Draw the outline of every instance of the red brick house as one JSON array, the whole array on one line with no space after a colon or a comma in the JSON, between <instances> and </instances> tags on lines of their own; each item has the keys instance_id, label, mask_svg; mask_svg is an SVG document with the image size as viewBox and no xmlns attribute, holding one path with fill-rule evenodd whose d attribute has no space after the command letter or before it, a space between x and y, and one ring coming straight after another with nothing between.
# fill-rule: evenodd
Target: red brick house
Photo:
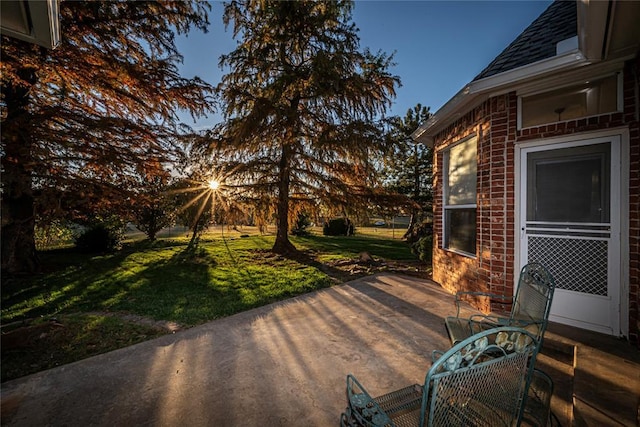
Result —
<instances>
[{"instance_id":1,"label":"red brick house","mask_svg":"<svg viewBox=\"0 0 640 427\"><path fill-rule=\"evenodd\" d=\"M531 261L543 262L556 278L557 285L550 320L638 341L640 296L640 55L640 2L604 1L555 2L488 66L413 134L414 139L434 146L434 227L433 278L449 291L480 290L512 296L520 267ZM484 311L502 309L482 299L470 302Z\"/></svg>"}]
</instances>

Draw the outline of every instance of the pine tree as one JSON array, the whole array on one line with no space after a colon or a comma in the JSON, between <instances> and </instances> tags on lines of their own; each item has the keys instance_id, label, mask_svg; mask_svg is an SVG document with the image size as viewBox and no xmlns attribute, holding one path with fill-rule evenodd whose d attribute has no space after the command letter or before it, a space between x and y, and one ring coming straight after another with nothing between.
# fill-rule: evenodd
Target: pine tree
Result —
<instances>
[{"instance_id":1,"label":"pine tree","mask_svg":"<svg viewBox=\"0 0 640 427\"><path fill-rule=\"evenodd\" d=\"M233 173L234 186L244 186L246 197L261 201L270 197L277 211L277 234L273 251L279 253L296 251L288 238L289 223L298 205L321 203L345 206L368 203L375 194L375 167L371 164L372 154L385 148L381 124L377 122L389 107L400 79L389 73L392 57L384 53L373 54L367 49L360 49L356 26L351 21L352 3L345 1L300 1L292 2L241 0L225 5L224 19L226 26L233 22L234 36L240 40L235 50L221 57L220 65L230 70L223 78L217 90L221 98L226 121L212 132L213 146L229 162L222 168Z\"/></svg>"},{"instance_id":2,"label":"pine tree","mask_svg":"<svg viewBox=\"0 0 640 427\"><path fill-rule=\"evenodd\" d=\"M157 235L161 230L174 224L176 217L177 207L173 199L169 193L170 188L169 179L169 174L167 174L145 177L142 184L133 201L131 209L134 223L139 230L145 233L150 241L154 241Z\"/></svg>"},{"instance_id":3,"label":"pine tree","mask_svg":"<svg viewBox=\"0 0 640 427\"><path fill-rule=\"evenodd\" d=\"M412 109L408 109L404 118L396 117L391 119L390 137L393 141L394 150L391 155L385 156L384 174L387 188L392 191L409 196L414 202L411 209L411 219L405 237L410 238L414 232L416 227L431 210L433 198L432 191L432 170L433 154L431 149L423 144L412 140L411 135L418 127L422 123L432 116L428 108L418 104Z\"/></svg>"},{"instance_id":4,"label":"pine tree","mask_svg":"<svg viewBox=\"0 0 640 427\"><path fill-rule=\"evenodd\" d=\"M38 269L34 240L35 217L51 211L73 209L85 201L109 204L135 185L139 175L153 175L169 157L179 133L177 112L180 108L198 116L209 108L213 88L198 78L187 79L180 76L177 65L181 59L175 45L175 34L184 34L193 27L206 31L209 5L201 2L64 1L60 5L61 43L54 51L2 36L2 182L2 269L7 272L28 272Z\"/></svg>"}]
</instances>

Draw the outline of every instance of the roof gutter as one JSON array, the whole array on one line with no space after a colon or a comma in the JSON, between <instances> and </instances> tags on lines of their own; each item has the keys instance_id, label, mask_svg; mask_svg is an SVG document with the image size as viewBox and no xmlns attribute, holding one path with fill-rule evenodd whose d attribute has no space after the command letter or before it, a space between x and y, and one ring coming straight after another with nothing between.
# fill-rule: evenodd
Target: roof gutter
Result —
<instances>
[{"instance_id":1,"label":"roof gutter","mask_svg":"<svg viewBox=\"0 0 640 427\"><path fill-rule=\"evenodd\" d=\"M433 136L447 123L461 113L463 109L483 95L494 94L516 83L520 83L526 80L532 80L540 78L554 72L580 67L591 63L578 48L565 53L492 76L471 82L462 89L433 115L413 132L411 136L414 141L433 146Z\"/></svg>"}]
</instances>

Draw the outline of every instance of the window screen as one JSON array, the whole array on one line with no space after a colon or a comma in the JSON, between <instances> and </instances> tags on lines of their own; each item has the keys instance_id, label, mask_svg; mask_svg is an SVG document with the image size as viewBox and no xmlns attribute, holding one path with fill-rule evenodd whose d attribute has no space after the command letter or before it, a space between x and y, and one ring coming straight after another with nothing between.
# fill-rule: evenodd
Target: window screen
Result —
<instances>
[{"instance_id":1,"label":"window screen","mask_svg":"<svg viewBox=\"0 0 640 427\"><path fill-rule=\"evenodd\" d=\"M609 144L596 144L598 145L555 150L538 153L531 153L528 157L527 195L528 199L527 221L556 222L579 222L594 223L609 222L610 210L609 197L610 175L609 166L610 148Z\"/></svg>"}]
</instances>

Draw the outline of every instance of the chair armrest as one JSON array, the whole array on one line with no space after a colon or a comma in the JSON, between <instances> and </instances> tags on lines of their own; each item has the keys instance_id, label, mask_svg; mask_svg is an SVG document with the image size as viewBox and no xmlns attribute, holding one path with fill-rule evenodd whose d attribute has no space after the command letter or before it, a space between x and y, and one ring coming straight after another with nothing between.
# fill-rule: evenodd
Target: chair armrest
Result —
<instances>
[{"instance_id":1,"label":"chair armrest","mask_svg":"<svg viewBox=\"0 0 640 427\"><path fill-rule=\"evenodd\" d=\"M358 425L379 426L393 425L387 413L385 413L379 405L356 379L353 375L349 374L347 377L347 389L348 411L353 418L357 421Z\"/></svg>"},{"instance_id":2,"label":"chair armrest","mask_svg":"<svg viewBox=\"0 0 640 427\"><path fill-rule=\"evenodd\" d=\"M433 350L432 353L432 362L434 362L438 360L445 352L443 351L437 350Z\"/></svg>"},{"instance_id":3,"label":"chair armrest","mask_svg":"<svg viewBox=\"0 0 640 427\"><path fill-rule=\"evenodd\" d=\"M459 317L460 309L460 302L463 301L462 296L483 296L492 299L508 300L513 301L512 297L502 295L483 292L467 291L457 291L455 297L455 302L457 311L456 312L456 317Z\"/></svg>"}]
</instances>

